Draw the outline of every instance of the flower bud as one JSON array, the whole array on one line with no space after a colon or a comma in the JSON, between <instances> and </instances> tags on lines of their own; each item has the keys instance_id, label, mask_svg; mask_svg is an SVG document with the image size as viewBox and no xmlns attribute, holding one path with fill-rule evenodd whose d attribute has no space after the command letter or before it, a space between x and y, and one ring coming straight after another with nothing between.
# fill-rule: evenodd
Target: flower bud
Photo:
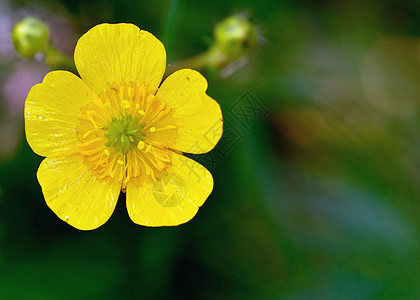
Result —
<instances>
[{"instance_id":1,"label":"flower bud","mask_svg":"<svg viewBox=\"0 0 420 300\"><path fill-rule=\"evenodd\" d=\"M258 43L258 35L254 25L250 22L245 14L236 14L227 18L217 25L214 31L215 45L221 53L225 56L228 61L235 61L249 54L254 50Z\"/></svg>"},{"instance_id":2,"label":"flower bud","mask_svg":"<svg viewBox=\"0 0 420 300\"><path fill-rule=\"evenodd\" d=\"M20 21L13 27L11 37L14 46L17 53L23 57L28 58L32 58L38 53L45 52L48 46L50 33L49 28L45 23L38 19L34 17L26 17Z\"/></svg>"}]
</instances>

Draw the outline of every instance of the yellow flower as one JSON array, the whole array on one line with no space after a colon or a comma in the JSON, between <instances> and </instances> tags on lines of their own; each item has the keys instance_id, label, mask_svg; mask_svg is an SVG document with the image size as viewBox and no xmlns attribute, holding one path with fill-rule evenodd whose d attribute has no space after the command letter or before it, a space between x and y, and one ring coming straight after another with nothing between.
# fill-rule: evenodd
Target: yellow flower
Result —
<instances>
[{"instance_id":1,"label":"yellow flower","mask_svg":"<svg viewBox=\"0 0 420 300\"><path fill-rule=\"evenodd\" d=\"M166 53L163 44L151 34L131 24L101 24L91 29L79 39L75 51L75 63L81 78L67 71L54 71L47 74L42 83L34 86L28 95L25 106L25 129L28 142L35 153L45 157L38 170L37 176L47 204L60 219L79 229L90 230L103 225L110 217L115 207L121 190L126 192L126 204L129 215L133 222L147 226L171 226L189 222L213 190L213 179L211 173L198 163L182 155L182 151L197 154L209 152L218 142L222 134L223 123L220 105L206 94L207 81L200 73L189 69L180 70L172 74L160 85L166 67Z\"/></svg>"}]
</instances>

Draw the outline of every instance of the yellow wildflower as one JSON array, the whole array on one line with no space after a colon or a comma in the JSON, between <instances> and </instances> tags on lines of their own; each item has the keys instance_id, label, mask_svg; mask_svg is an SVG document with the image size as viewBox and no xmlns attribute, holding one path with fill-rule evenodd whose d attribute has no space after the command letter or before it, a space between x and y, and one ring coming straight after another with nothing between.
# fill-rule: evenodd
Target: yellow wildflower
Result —
<instances>
[{"instance_id":1,"label":"yellow wildflower","mask_svg":"<svg viewBox=\"0 0 420 300\"><path fill-rule=\"evenodd\" d=\"M54 71L47 74L42 83L34 86L28 95L25 106L25 129L28 142L35 153L45 157L38 170L37 176L47 204L60 219L79 229L90 230L102 225L111 217L121 190L126 192L126 204L129 215L133 222L147 226L172 226L187 222L194 216L213 190L213 179L211 173L198 163L182 155L182 151L198 154L210 151L218 142L222 134L223 123L220 105L206 94L207 82L201 74L193 70L183 69L172 74L160 85L166 66L166 53L163 44L151 34L131 24L101 24L91 29L79 39L75 51L75 63L81 78L67 71Z\"/></svg>"}]
</instances>

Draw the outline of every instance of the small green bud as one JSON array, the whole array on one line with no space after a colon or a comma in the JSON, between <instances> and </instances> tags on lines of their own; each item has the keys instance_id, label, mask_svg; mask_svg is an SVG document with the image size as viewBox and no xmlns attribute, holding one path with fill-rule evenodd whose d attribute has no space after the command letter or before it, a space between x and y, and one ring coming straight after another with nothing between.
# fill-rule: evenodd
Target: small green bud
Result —
<instances>
[{"instance_id":1,"label":"small green bud","mask_svg":"<svg viewBox=\"0 0 420 300\"><path fill-rule=\"evenodd\" d=\"M227 18L217 25L214 30L215 46L230 61L234 61L247 55L254 50L258 43L258 35L254 25L250 22L245 14L236 14Z\"/></svg>"},{"instance_id":2,"label":"small green bud","mask_svg":"<svg viewBox=\"0 0 420 300\"><path fill-rule=\"evenodd\" d=\"M263 42L263 37L256 26L249 20L246 13L235 14L225 19L214 27L214 40L209 49L202 53L186 60L171 65L167 70L168 74L182 68L190 68L197 69L208 68L210 71L219 73L220 77L226 77L247 64L251 55L259 44Z\"/></svg>"},{"instance_id":3,"label":"small green bud","mask_svg":"<svg viewBox=\"0 0 420 300\"><path fill-rule=\"evenodd\" d=\"M17 53L23 57L28 58L32 58L38 53L46 51L48 46L50 33L49 28L45 23L38 19L34 17L26 17L20 21L13 27L11 37L14 46Z\"/></svg>"}]
</instances>

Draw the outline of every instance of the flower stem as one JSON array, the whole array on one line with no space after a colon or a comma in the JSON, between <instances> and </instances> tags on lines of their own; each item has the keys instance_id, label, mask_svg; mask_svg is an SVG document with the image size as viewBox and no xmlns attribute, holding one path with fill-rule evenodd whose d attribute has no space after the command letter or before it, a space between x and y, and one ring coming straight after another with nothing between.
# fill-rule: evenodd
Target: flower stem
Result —
<instances>
[{"instance_id":1,"label":"flower stem","mask_svg":"<svg viewBox=\"0 0 420 300\"><path fill-rule=\"evenodd\" d=\"M49 46L45 53L45 63L53 70L66 70L71 72L77 75L78 73L74 63L72 59L71 59L59 50L50 44Z\"/></svg>"},{"instance_id":2,"label":"flower stem","mask_svg":"<svg viewBox=\"0 0 420 300\"><path fill-rule=\"evenodd\" d=\"M203 52L194 56L178 62L169 65L166 72L166 76L180 69L187 68L202 70L206 68L216 67L218 61L220 57L220 53L217 52L215 48L211 48Z\"/></svg>"}]
</instances>

